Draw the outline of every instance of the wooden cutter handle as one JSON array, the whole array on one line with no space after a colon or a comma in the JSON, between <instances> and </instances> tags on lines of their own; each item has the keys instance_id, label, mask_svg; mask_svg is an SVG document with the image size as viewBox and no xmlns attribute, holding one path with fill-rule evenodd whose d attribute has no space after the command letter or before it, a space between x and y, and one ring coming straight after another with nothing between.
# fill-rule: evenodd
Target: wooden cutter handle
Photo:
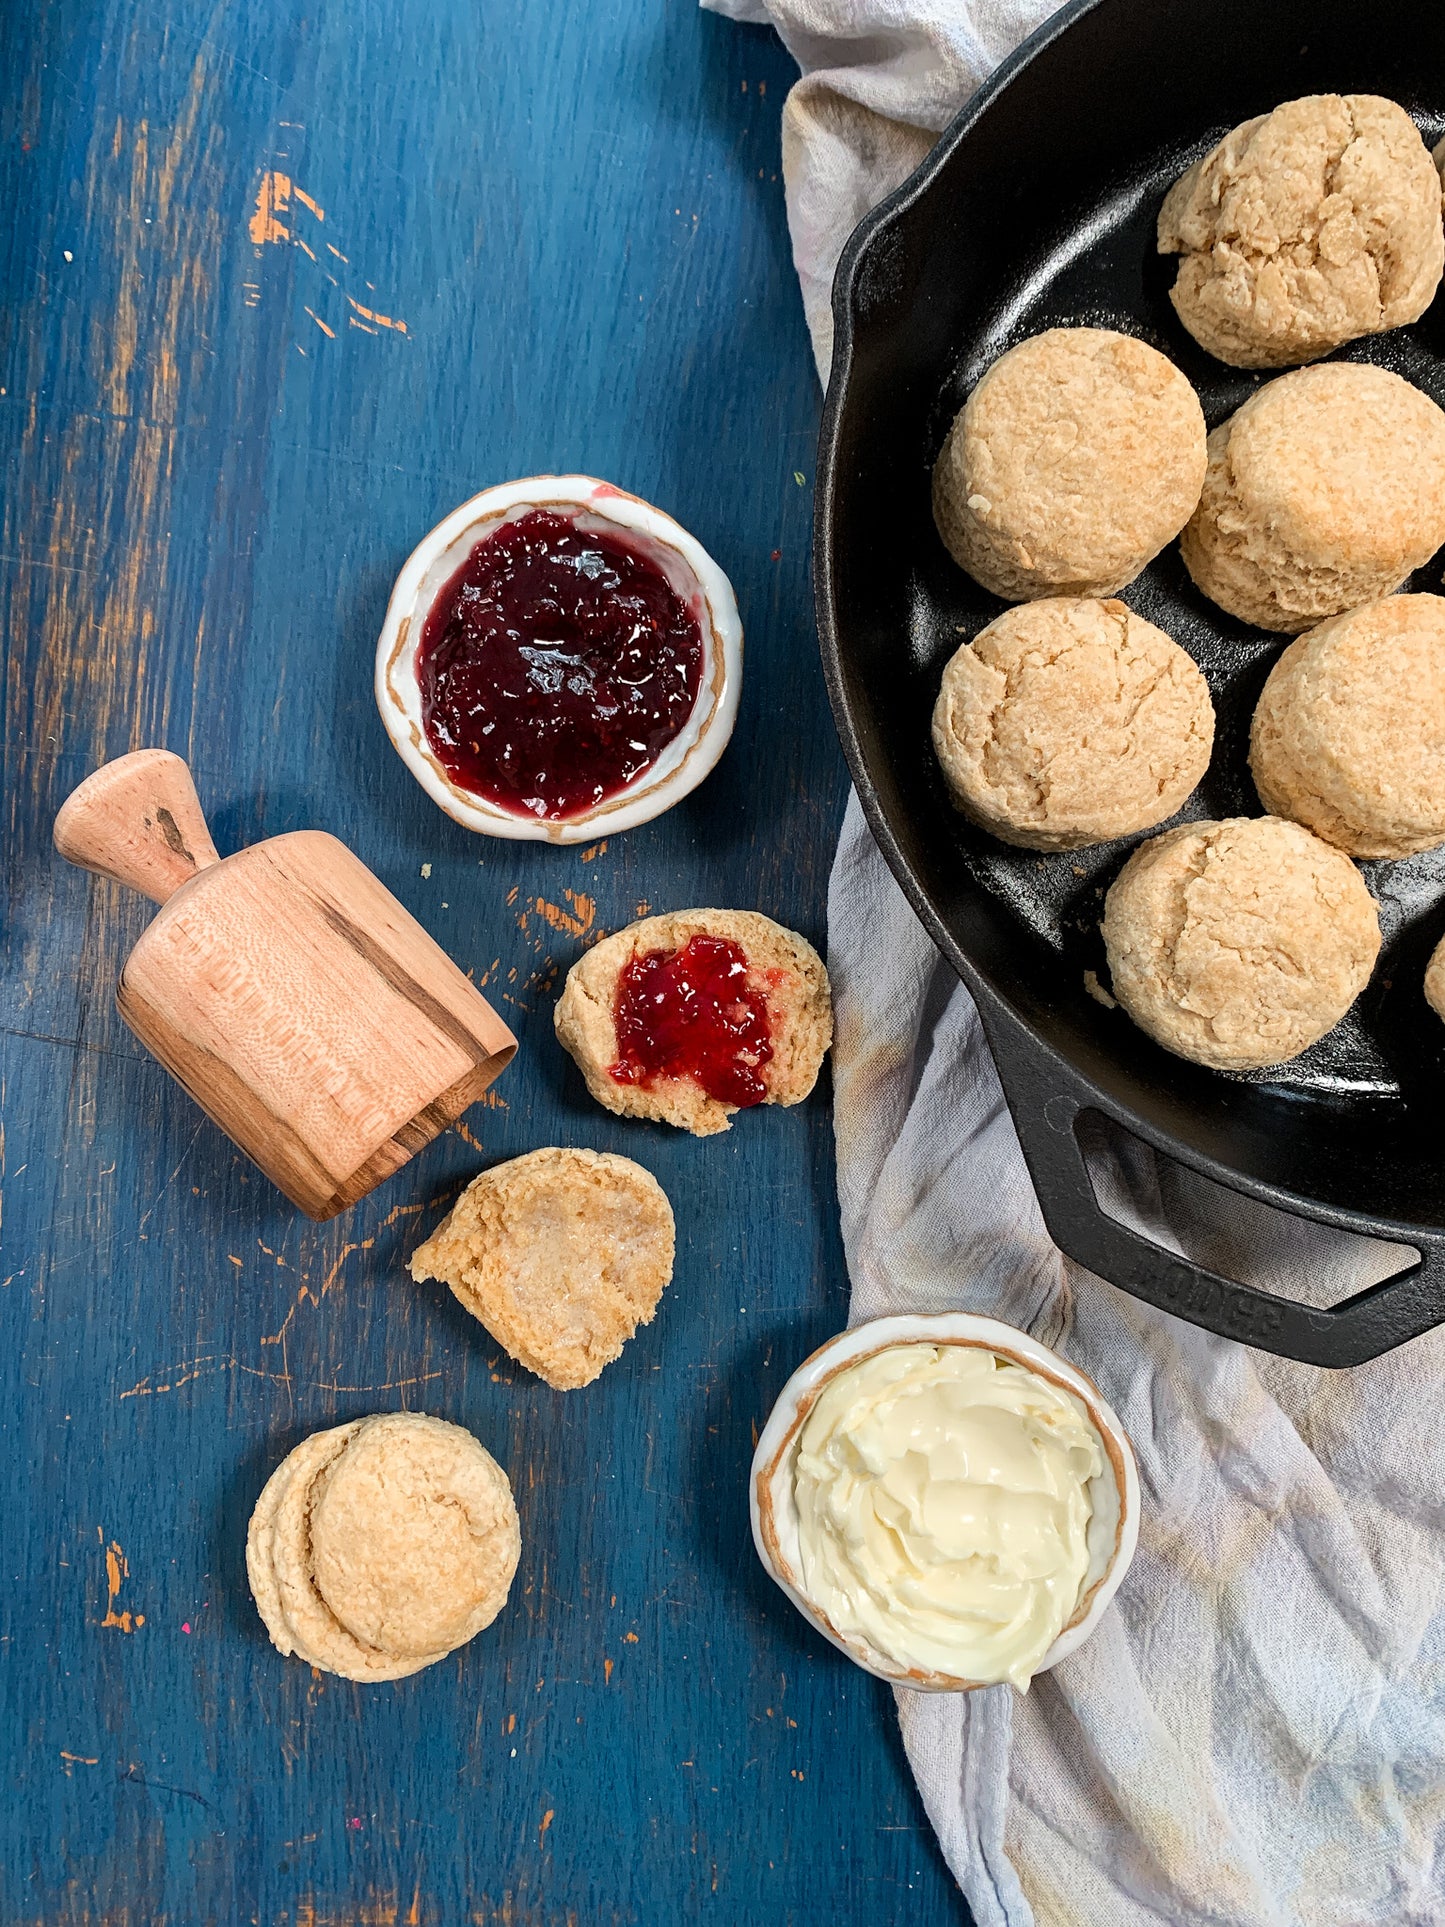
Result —
<instances>
[{"instance_id":1,"label":"wooden cutter handle","mask_svg":"<svg viewBox=\"0 0 1445 1927\"><path fill-rule=\"evenodd\" d=\"M162 749L142 749L103 765L73 791L56 816L53 832L54 847L70 862L133 887L160 904L202 869L219 861L187 764L181 757Z\"/></svg>"}]
</instances>

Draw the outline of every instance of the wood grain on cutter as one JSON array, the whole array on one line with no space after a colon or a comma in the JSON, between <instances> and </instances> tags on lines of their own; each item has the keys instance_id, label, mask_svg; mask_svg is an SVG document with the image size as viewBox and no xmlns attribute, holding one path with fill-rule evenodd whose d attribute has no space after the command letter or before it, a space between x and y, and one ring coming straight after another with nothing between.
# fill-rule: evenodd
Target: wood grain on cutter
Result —
<instances>
[{"instance_id":1,"label":"wood grain on cutter","mask_svg":"<svg viewBox=\"0 0 1445 1927\"><path fill-rule=\"evenodd\" d=\"M516 1051L514 1037L455 964L346 847L324 831L295 831L218 860L185 762L167 752L140 751L101 768L74 791L56 817L55 847L73 862L144 891L163 906L137 943L121 975L116 1000L127 1023L200 1105L294 1202L316 1220L330 1218L390 1176L479 1097Z\"/></svg>"},{"instance_id":2,"label":"wood grain on cutter","mask_svg":"<svg viewBox=\"0 0 1445 1927\"><path fill-rule=\"evenodd\" d=\"M189 770L183 759L164 749L139 750L100 767L70 794L56 816L52 837L57 851L74 864L132 887L159 903L218 859Z\"/></svg>"}]
</instances>

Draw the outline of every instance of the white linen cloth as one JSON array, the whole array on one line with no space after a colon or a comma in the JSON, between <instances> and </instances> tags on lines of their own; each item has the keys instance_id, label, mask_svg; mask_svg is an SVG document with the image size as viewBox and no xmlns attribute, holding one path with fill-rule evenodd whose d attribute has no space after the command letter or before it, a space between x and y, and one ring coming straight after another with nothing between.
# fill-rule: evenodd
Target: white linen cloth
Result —
<instances>
[{"instance_id":1,"label":"white linen cloth","mask_svg":"<svg viewBox=\"0 0 1445 1927\"><path fill-rule=\"evenodd\" d=\"M1220 1340L1133 1300L1063 1259L1047 1237L972 1002L914 919L852 800L830 881L829 958L838 1014L834 1059L839 1194L855 1321L892 1310L975 1309L1029 1329L1091 1375L1121 1416L1139 1455L1144 1510L1137 1561L1091 1642L1021 1697L1005 1686L970 1695L896 1694L904 1742L931 1821L980 1927L1296 1927L1441 1927L1445 1910L1445 1329L1349 1373L1324 1373ZM1033 0L708 0L738 19L773 22L804 71L783 112L784 169L794 250L820 368L831 354L827 291L840 246L861 214L899 182L994 63L1051 10ZM1400 1253L1258 1207L1124 1141L1095 1174L1115 1213L1224 1274L1325 1305L1401 1268Z\"/></svg>"}]
</instances>

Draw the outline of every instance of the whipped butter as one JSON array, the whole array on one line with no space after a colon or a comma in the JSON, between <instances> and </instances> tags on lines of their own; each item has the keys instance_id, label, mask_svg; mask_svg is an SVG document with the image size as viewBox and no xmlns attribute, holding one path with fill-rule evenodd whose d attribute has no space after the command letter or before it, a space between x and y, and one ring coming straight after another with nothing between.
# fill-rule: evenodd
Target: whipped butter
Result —
<instances>
[{"instance_id":1,"label":"whipped butter","mask_svg":"<svg viewBox=\"0 0 1445 1927\"><path fill-rule=\"evenodd\" d=\"M1089 1481L1107 1470L1103 1444L1080 1399L1033 1371L977 1346L903 1342L840 1370L821 1391L800 1433L793 1473L803 1588L841 1636L859 1637L895 1664L984 1683L1008 1680L1022 1690L1076 1609L1088 1569Z\"/></svg>"}]
</instances>

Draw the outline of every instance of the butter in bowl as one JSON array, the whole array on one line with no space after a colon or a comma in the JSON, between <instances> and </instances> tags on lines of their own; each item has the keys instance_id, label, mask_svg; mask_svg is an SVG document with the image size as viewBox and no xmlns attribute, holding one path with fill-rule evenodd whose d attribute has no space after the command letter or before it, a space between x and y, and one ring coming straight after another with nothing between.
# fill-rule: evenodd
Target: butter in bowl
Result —
<instances>
[{"instance_id":1,"label":"butter in bowl","mask_svg":"<svg viewBox=\"0 0 1445 1927\"><path fill-rule=\"evenodd\" d=\"M1116 1416L1086 1376L1020 1330L972 1313L884 1317L837 1336L806 1360L787 1382L759 1439L750 1477L754 1542L766 1569L805 1617L858 1665L881 1678L922 1690L962 1691L1007 1681L1020 1690L1086 1641L1123 1580L1137 1543L1140 1496L1134 1453Z\"/></svg>"}]
</instances>

